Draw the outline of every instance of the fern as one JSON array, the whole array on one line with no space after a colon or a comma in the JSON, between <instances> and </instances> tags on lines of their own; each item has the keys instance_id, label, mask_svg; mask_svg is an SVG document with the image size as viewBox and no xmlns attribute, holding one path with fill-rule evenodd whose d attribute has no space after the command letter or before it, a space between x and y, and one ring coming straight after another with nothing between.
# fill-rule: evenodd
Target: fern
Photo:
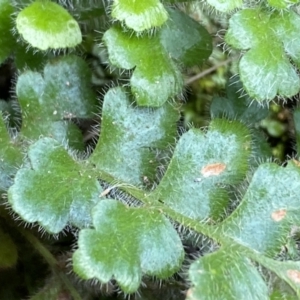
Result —
<instances>
[{"instance_id":1,"label":"fern","mask_svg":"<svg viewBox=\"0 0 300 300\"><path fill-rule=\"evenodd\" d=\"M89 299L106 291L111 297L115 288L124 295L134 294L136 299L146 299L152 286L169 288L163 299L298 299L300 295L300 266L298 249L300 213L300 164L296 155L280 165L272 160L271 149L258 125L269 113L268 104L297 95L300 85L298 73L300 53L298 31L299 20L297 1L205 1L204 7L229 14L229 26L225 36L226 45L242 51L238 66L238 75L227 80L226 96L213 97L210 107L211 119L207 127L180 130L181 103L184 97L184 73L188 68L202 64L213 55L213 38L201 24L186 13L184 1L139 1L117 0L100 3L96 1L2 1L0 5L0 62L12 64L16 75L12 99L0 102L0 190L1 194L0 219L0 276L21 262L27 266L34 264L35 256L25 255L27 247L33 247L47 263L52 274L43 274L44 282L32 282L27 278L26 294L31 299ZM100 137L87 146L81 124L93 120L98 124L89 133ZM107 87L92 85L96 75L111 71L114 83ZM293 110L295 138L295 150L299 150L299 108ZM17 299L13 287L7 286L0 299ZM65 239L69 253L60 245ZM28 278L34 278L29 270Z\"/></svg>"}]
</instances>

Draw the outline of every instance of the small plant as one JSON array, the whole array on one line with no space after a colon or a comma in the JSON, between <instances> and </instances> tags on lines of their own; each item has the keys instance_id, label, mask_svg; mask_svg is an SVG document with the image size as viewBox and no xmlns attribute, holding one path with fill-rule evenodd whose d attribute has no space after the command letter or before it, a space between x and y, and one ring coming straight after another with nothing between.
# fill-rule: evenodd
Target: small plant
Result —
<instances>
[{"instance_id":1,"label":"small plant","mask_svg":"<svg viewBox=\"0 0 300 300\"><path fill-rule=\"evenodd\" d=\"M186 12L190 4L178 0L48 1L0 0L0 64L9 64L14 71L15 81L9 99L1 100L0 129L0 257L1 299L101 299L114 299L127 296L136 299L238 299L300 299L299 229L300 223L300 164L296 154L281 165L272 159L271 149L257 124L268 116L270 103L283 103L298 95L300 88L299 68L300 64L300 19L297 0L228 1L216 0L201 1L204 8L228 16L229 24L224 39L227 49L241 50L237 76L229 78L225 97L214 97L210 105L210 125L201 129L193 127L183 131L180 118L185 90L184 72L188 68L203 64L213 53L212 37L204 27ZM294 106L293 110L296 151L300 146L299 109ZM94 138L89 143L83 135L83 125L93 120L89 134ZM15 282L7 282L8 275L16 278Z\"/></svg>"}]
</instances>

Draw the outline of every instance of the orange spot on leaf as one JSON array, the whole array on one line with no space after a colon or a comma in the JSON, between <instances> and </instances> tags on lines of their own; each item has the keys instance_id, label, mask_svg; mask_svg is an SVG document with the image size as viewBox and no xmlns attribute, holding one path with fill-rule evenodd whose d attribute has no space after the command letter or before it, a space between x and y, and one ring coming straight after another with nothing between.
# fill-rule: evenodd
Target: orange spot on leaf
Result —
<instances>
[{"instance_id":1,"label":"orange spot on leaf","mask_svg":"<svg viewBox=\"0 0 300 300\"><path fill-rule=\"evenodd\" d=\"M213 163L215 164L210 164L203 167L201 171L201 174L205 177L216 176L220 174L226 169L226 165L223 163Z\"/></svg>"},{"instance_id":2,"label":"orange spot on leaf","mask_svg":"<svg viewBox=\"0 0 300 300\"><path fill-rule=\"evenodd\" d=\"M282 209L278 210L272 213L271 216L274 221L278 222L282 220L286 215L287 213L286 209Z\"/></svg>"},{"instance_id":3,"label":"orange spot on leaf","mask_svg":"<svg viewBox=\"0 0 300 300\"><path fill-rule=\"evenodd\" d=\"M300 272L296 270L288 270L287 272L287 276L293 281L298 284L300 284Z\"/></svg>"}]
</instances>

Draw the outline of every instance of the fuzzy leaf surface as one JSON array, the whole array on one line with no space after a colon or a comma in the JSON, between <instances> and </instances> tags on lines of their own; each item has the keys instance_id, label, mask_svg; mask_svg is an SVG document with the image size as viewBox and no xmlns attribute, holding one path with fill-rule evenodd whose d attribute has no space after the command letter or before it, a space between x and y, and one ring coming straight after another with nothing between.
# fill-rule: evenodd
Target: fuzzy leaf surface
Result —
<instances>
[{"instance_id":1,"label":"fuzzy leaf surface","mask_svg":"<svg viewBox=\"0 0 300 300\"><path fill-rule=\"evenodd\" d=\"M67 56L53 60L45 66L43 74L36 72L28 71L19 76L16 88L16 92L21 106L23 119L22 124L21 133L25 136L31 139L37 139L42 135L53 137L61 141L69 140L71 146L78 149L82 149L82 135L78 128L70 122L66 121L76 117L81 118L92 118L97 110L96 101L96 97L90 86L91 73L87 65L81 58L74 56Z\"/></svg>"},{"instance_id":2,"label":"fuzzy leaf surface","mask_svg":"<svg viewBox=\"0 0 300 300\"><path fill-rule=\"evenodd\" d=\"M100 137L96 147L89 159L98 169L106 172L119 180L136 185L143 184L143 179L145 176L150 179L154 177L156 170L157 164L155 156L155 149L163 149L173 142L176 135L176 122L179 118L178 111L174 109L171 105L166 103L162 107L156 108L149 108L137 107L123 88L115 88L109 90L105 96L102 111L102 120Z\"/></svg>"},{"instance_id":3,"label":"fuzzy leaf surface","mask_svg":"<svg viewBox=\"0 0 300 300\"><path fill-rule=\"evenodd\" d=\"M189 299L198 299L201 291L204 299L239 299L243 292L242 299L269 299L266 287L251 261L260 264L286 283L293 289L299 298L300 294L300 261L280 261L273 259L279 253L290 237L294 228L299 224L299 216L300 206L299 201L300 175L300 162L292 159L285 168L272 163L261 164L254 174L247 191L237 209L224 221L212 229L212 235L218 235L222 245L218 251L198 259L190 268L190 278L194 285L188 294ZM207 291L219 293L214 295L208 294L204 296ZM249 294L252 298L247 298Z\"/></svg>"},{"instance_id":4,"label":"fuzzy leaf surface","mask_svg":"<svg viewBox=\"0 0 300 300\"><path fill-rule=\"evenodd\" d=\"M30 146L28 153L29 162L31 167L24 167L18 170L13 184L8 191L8 200L14 211L20 215L22 219L30 223L37 222L45 228L49 233L59 233L69 222L74 225L82 228L91 224L91 209L99 200L99 196L102 190L96 178L90 175L90 170L82 163L76 162L60 144L56 140L49 138L43 138Z\"/></svg>"},{"instance_id":5,"label":"fuzzy leaf surface","mask_svg":"<svg viewBox=\"0 0 300 300\"><path fill-rule=\"evenodd\" d=\"M243 95L241 91L243 86L239 78L236 77L229 80L226 87L226 91L227 97L214 97L210 107L211 117L214 118L219 118L224 117L228 119L235 120L239 120L249 125L253 125L258 122L267 117L269 112L268 107L260 105L260 103L252 101L254 100L247 95Z\"/></svg>"},{"instance_id":6,"label":"fuzzy leaf surface","mask_svg":"<svg viewBox=\"0 0 300 300\"><path fill-rule=\"evenodd\" d=\"M13 178L17 171L17 168L22 164L23 155L21 149L18 145L17 141L15 139L11 139L7 130L4 120L3 121L1 110L0 113L0 146L1 144L0 151L0 193L6 191L13 182Z\"/></svg>"},{"instance_id":7,"label":"fuzzy leaf surface","mask_svg":"<svg viewBox=\"0 0 300 300\"><path fill-rule=\"evenodd\" d=\"M273 163L262 164L257 170L254 175L247 191L239 207L223 222L222 227L223 231L239 243L266 255L272 257L278 253L288 236L292 225L296 225L300 220L299 214L300 208L299 198L300 178L300 163L297 161L290 161L285 169Z\"/></svg>"},{"instance_id":8,"label":"fuzzy leaf surface","mask_svg":"<svg viewBox=\"0 0 300 300\"><path fill-rule=\"evenodd\" d=\"M296 70L289 60L291 58L299 67L300 41L298 30L300 23L300 16L291 10L280 12L274 11L270 12L258 9L244 9L232 16L229 23L229 28L226 34L225 39L227 43L235 48L243 50L248 50L241 59L239 63L239 72L245 88L249 95L259 101L270 101L277 95L285 97L290 97L299 92L300 86L300 80Z\"/></svg>"},{"instance_id":9,"label":"fuzzy leaf surface","mask_svg":"<svg viewBox=\"0 0 300 300\"><path fill-rule=\"evenodd\" d=\"M14 44L15 46L15 41L13 37L11 32L12 26L11 14L13 13L13 6L11 5L11 1L7 0L0 0L0 63L1 65L10 54L13 50Z\"/></svg>"},{"instance_id":10,"label":"fuzzy leaf surface","mask_svg":"<svg viewBox=\"0 0 300 300\"><path fill-rule=\"evenodd\" d=\"M138 32L160 26L165 23L168 18L168 14L166 10L162 4L159 0L141 0L137 1L125 0L114 0L112 7L112 17L125 22L126 26Z\"/></svg>"},{"instance_id":11,"label":"fuzzy leaf surface","mask_svg":"<svg viewBox=\"0 0 300 300\"><path fill-rule=\"evenodd\" d=\"M269 300L268 289L260 274L249 259L241 255L233 249L221 249L216 252L204 256L193 263L190 268L189 275L194 287L189 290L187 294L187 300L201 299L202 300L234 300L238 299L249 300Z\"/></svg>"},{"instance_id":12,"label":"fuzzy leaf surface","mask_svg":"<svg viewBox=\"0 0 300 300\"><path fill-rule=\"evenodd\" d=\"M170 19L162 28L157 35L151 37L147 35L139 37L123 31L121 27L115 26L111 27L104 35L103 39L108 49L109 59L111 64L119 68L130 70L135 68L130 80L132 93L133 93L139 106L160 106L168 99L175 96L181 92L183 85L183 81L181 72L179 68L174 62L172 58L182 61L189 66L193 64L199 63L208 58L211 52L211 38L205 29L199 24L183 13L169 10Z\"/></svg>"},{"instance_id":13,"label":"fuzzy leaf surface","mask_svg":"<svg viewBox=\"0 0 300 300\"><path fill-rule=\"evenodd\" d=\"M220 119L216 119L211 122L209 130L205 133L197 129L193 129L182 135L176 147L168 168L158 187L154 192L154 196L176 211L184 215L198 220L202 220L209 217L216 220L221 216L228 203L228 196L225 189L226 185L234 184L243 179L248 169L248 162L251 149L250 150L251 138L247 128L237 121L229 121Z\"/></svg>"},{"instance_id":14,"label":"fuzzy leaf surface","mask_svg":"<svg viewBox=\"0 0 300 300\"><path fill-rule=\"evenodd\" d=\"M16 20L16 26L18 31L29 44L41 50L56 49L74 47L82 42L81 32L78 24L68 12L68 11L59 5L51 1L45 0L47 1L37 1L33 2L19 13Z\"/></svg>"},{"instance_id":15,"label":"fuzzy leaf surface","mask_svg":"<svg viewBox=\"0 0 300 300\"><path fill-rule=\"evenodd\" d=\"M74 252L73 259L73 266L76 273L83 278L96 278L103 282L108 282L113 276L124 292L129 293L135 292L141 284L142 275L145 274L163 279L170 276L179 269L183 259L184 253L181 241L177 233L167 218L162 214L156 211L151 211L146 207L130 208L115 200L102 200L93 210L93 219L94 229L84 229L80 231L78 243L79 249Z\"/></svg>"},{"instance_id":16,"label":"fuzzy leaf surface","mask_svg":"<svg viewBox=\"0 0 300 300\"><path fill-rule=\"evenodd\" d=\"M241 0L207 0L207 3L214 7L215 9L220 11L223 12L228 12L240 7L243 5L243 1Z\"/></svg>"},{"instance_id":17,"label":"fuzzy leaf surface","mask_svg":"<svg viewBox=\"0 0 300 300\"><path fill-rule=\"evenodd\" d=\"M280 9L286 9L295 4L299 3L299 0L268 0L269 5L275 8Z\"/></svg>"},{"instance_id":18,"label":"fuzzy leaf surface","mask_svg":"<svg viewBox=\"0 0 300 300\"><path fill-rule=\"evenodd\" d=\"M14 266L17 262L18 254L17 249L15 244L11 238L10 235L6 234L0 227L0 269L7 268Z\"/></svg>"}]
</instances>

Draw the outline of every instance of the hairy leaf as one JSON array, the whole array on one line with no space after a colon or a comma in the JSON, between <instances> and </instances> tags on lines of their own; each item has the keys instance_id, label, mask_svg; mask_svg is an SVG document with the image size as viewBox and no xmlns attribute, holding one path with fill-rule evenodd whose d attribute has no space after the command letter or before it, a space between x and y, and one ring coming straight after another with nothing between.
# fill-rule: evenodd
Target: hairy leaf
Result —
<instances>
[{"instance_id":1,"label":"hairy leaf","mask_svg":"<svg viewBox=\"0 0 300 300\"><path fill-rule=\"evenodd\" d=\"M68 12L61 6L51 1L46 0L44 1L36 1L32 3L18 14L16 21L17 30L29 44L41 50L54 49L73 47L81 43L82 39L81 32L78 24Z\"/></svg>"},{"instance_id":2,"label":"hairy leaf","mask_svg":"<svg viewBox=\"0 0 300 300\"><path fill-rule=\"evenodd\" d=\"M278 9L284 9L288 8L293 5L300 2L298 1L300 0L268 0L269 5L270 5Z\"/></svg>"},{"instance_id":3,"label":"hairy leaf","mask_svg":"<svg viewBox=\"0 0 300 300\"><path fill-rule=\"evenodd\" d=\"M112 7L112 17L124 22L128 27L133 29L138 32L149 29L153 27L161 26L168 18L168 14L166 10L162 4L159 0L141 0L137 1L125 0L114 0Z\"/></svg>"},{"instance_id":4,"label":"hairy leaf","mask_svg":"<svg viewBox=\"0 0 300 300\"><path fill-rule=\"evenodd\" d=\"M269 300L268 288L257 270L251 261L232 248L233 249L222 249L218 251L200 258L190 266L189 276L194 286L187 292L187 300L201 299L204 300L234 300L238 299L249 300Z\"/></svg>"},{"instance_id":5,"label":"hairy leaf","mask_svg":"<svg viewBox=\"0 0 300 300\"><path fill-rule=\"evenodd\" d=\"M13 37L11 32L12 26L11 15L13 12L13 8L10 0L0 0L0 64L4 62L5 60L13 50L14 44L15 46L15 41Z\"/></svg>"},{"instance_id":6,"label":"hairy leaf","mask_svg":"<svg viewBox=\"0 0 300 300\"><path fill-rule=\"evenodd\" d=\"M11 267L15 265L17 261L18 255L17 249L16 246L10 236L7 234L0 228L0 269Z\"/></svg>"},{"instance_id":7,"label":"hairy leaf","mask_svg":"<svg viewBox=\"0 0 300 300\"><path fill-rule=\"evenodd\" d=\"M102 190L96 178L92 176L90 170L82 163L76 162L60 144L53 139L47 138L42 138L29 147L28 155L30 166L21 168L17 173L13 184L8 191L8 200L14 211L20 215L26 222L37 222L41 225L48 231L52 233L59 233L69 222L74 225L80 227L84 227L90 225L91 221L90 217L91 209L99 200L99 196Z\"/></svg>"},{"instance_id":8,"label":"hairy leaf","mask_svg":"<svg viewBox=\"0 0 300 300\"><path fill-rule=\"evenodd\" d=\"M157 189L154 192L155 197L178 212L194 219L201 220L210 217L214 219L218 219L224 211L227 205L228 197L224 186L236 183L244 177L248 168L248 163L250 151L250 142L251 138L246 127L239 122L216 119L211 122L210 127L206 134L197 129L193 129L183 135L178 142L174 153L167 170Z\"/></svg>"},{"instance_id":9,"label":"hairy leaf","mask_svg":"<svg viewBox=\"0 0 300 300\"><path fill-rule=\"evenodd\" d=\"M130 81L132 91L139 105L148 106L161 106L165 101L181 92L183 85L182 76L180 70L173 61L172 57L177 60L181 60L188 66L201 62L209 56L211 52L211 38L204 28L184 14L180 12L169 10L170 19L155 37L151 37L147 35L140 37L135 36L128 32L124 32L121 27L117 26L111 27L104 35L103 39L108 49L110 63L118 67L129 70L135 68Z\"/></svg>"},{"instance_id":10,"label":"hairy leaf","mask_svg":"<svg viewBox=\"0 0 300 300\"><path fill-rule=\"evenodd\" d=\"M7 130L4 120L3 121L1 110L0 112L0 146L1 144L0 151L0 194L8 189L13 182L13 178L17 171L17 168L21 165L23 156L21 149L18 144L17 139L11 139Z\"/></svg>"},{"instance_id":11,"label":"hairy leaf","mask_svg":"<svg viewBox=\"0 0 300 300\"><path fill-rule=\"evenodd\" d=\"M136 107L124 89L119 88L115 88L109 90L104 99L102 114L101 134L98 143L89 160L96 165L97 168L108 173L117 179L130 183L138 185L143 183L144 178L151 179L155 176L157 164L155 155L157 149L165 149L168 145L172 143L176 135L176 122L179 116L177 111L169 104L165 104L159 108L146 108Z\"/></svg>"},{"instance_id":12,"label":"hairy leaf","mask_svg":"<svg viewBox=\"0 0 300 300\"><path fill-rule=\"evenodd\" d=\"M120 26L113 26L105 33L103 38L106 45L108 47L109 59L112 64L118 67L126 69L132 69L136 67L130 79L131 88L138 104L146 106L161 106L168 98L173 97L179 93L183 86L183 82L181 73L174 63L168 56L167 52L163 49L158 36L150 38L149 36L139 37L134 36L127 32L123 32Z\"/></svg>"},{"instance_id":13,"label":"hairy leaf","mask_svg":"<svg viewBox=\"0 0 300 300\"><path fill-rule=\"evenodd\" d=\"M230 217L226 219L222 225L223 231L237 242L242 244L268 256L272 257L278 253L281 247L288 237L292 225L299 223L299 216L300 206L298 194L300 186L300 163L297 161L290 161L285 169L273 163L263 164L258 168L253 177L246 193L239 207L234 211Z\"/></svg>"},{"instance_id":14,"label":"hairy leaf","mask_svg":"<svg viewBox=\"0 0 300 300\"><path fill-rule=\"evenodd\" d=\"M214 7L216 9L222 12L228 12L240 7L243 5L243 1L241 0L207 0L207 4L208 3Z\"/></svg>"},{"instance_id":15,"label":"hairy leaf","mask_svg":"<svg viewBox=\"0 0 300 300\"><path fill-rule=\"evenodd\" d=\"M249 125L253 125L258 122L267 117L269 111L267 106L263 106L259 103L252 100L247 94L243 94L242 90L243 86L241 82L238 77L230 79L227 84L226 89L227 98L221 97L214 97L211 105L210 110L212 118L219 118L223 117L234 120L239 120Z\"/></svg>"},{"instance_id":16,"label":"hairy leaf","mask_svg":"<svg viewBox=\"0 0 300 300\"><path fill-rule=\"evenodd\" d=\"M81 118L91 118L97 110L96 103L96 97L90 86L91 73L87 65L81 58L74 56L66 56L54 60L50 62L45 66L43 75L37 72L28 71L19 76L16 88L16 92L21 106L23 119L22 124L21 133L25 136L31 139L36 139L43 135L53 137L62 142L69 141L70 146L79 149L83 149L82 134L73 123L66 121L76 117Z\"/></svg>"},{"instance_id":17,"label":"hairy leaf","mask_svg":"<svg viewBox=\"0 0 300 300\"><path fill-rule=\"evenodd\" d=\"M93 209L93 222L95 229L85 229L80 231L78 244L80 248L73 254L73 264L75 272L83 278L96 278L103 282L108 282L113 276L124 292L129 293L135 292L141 283L142 275L145 274L158 277L163 279L168 277L178 270L182 262L184 253L182 244L179 237L167 218L157 211L150 211L146 207L134 208L126 207L121 203L114 200L103 200Z\"/></svg>"},{"instance_id":18,"label":"hairy leaf","mask_svg":"<svg viewBox=\"0 0 300 300\"><path fill-rule=\"evenodd\" d=\"M240 76L246 90L250 96L255 98L260 101L271 100L277 95L289 97L294 95L299 92L300 86L300 79L294 66L290 63L289 58L292 58L299 66L300 40L298 30L300 23L300 18L294 11L274 12L270 12L259 9L246 9L236 13L230 20L230 25L225 38L226 42L237 49L248 50L241 59L239 65Z\"/></svg>"}]
</instances>

